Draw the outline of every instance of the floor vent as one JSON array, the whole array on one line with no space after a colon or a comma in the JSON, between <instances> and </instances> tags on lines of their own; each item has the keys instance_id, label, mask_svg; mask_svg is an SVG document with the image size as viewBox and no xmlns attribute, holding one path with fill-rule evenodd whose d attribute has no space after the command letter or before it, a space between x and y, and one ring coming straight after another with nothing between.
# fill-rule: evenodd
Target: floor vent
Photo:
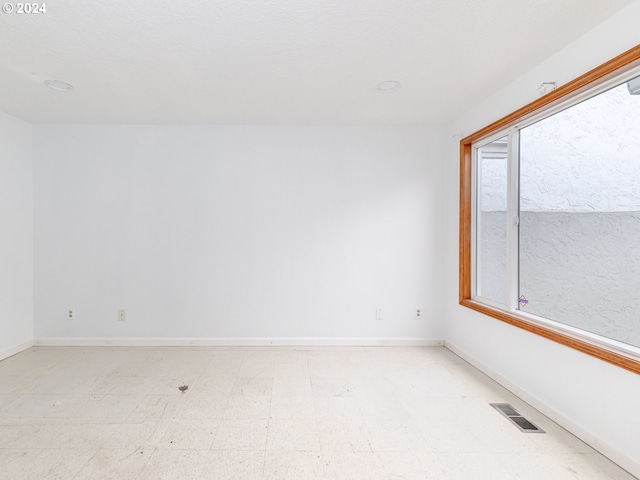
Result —
<instances>
[{"instance_id":1,"label":"floor vent","mask_svg":"<svg viewBox=\"0 0 640 480\"><path fill-rule=\"evenodd\" d=\"M520 429L523 433L545 433L545 432L523 416L511 405L506 403L491 403L490 405L498 411Z\"/></svg>"}]
</instances>

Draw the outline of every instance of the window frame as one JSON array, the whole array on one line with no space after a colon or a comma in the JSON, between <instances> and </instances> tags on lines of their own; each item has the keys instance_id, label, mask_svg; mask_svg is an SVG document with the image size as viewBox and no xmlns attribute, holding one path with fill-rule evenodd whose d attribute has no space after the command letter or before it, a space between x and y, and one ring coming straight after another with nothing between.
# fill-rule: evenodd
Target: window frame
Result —
<instances>
[{"instance_id":1,"label":"window frame","mask_svg":"<svg viewBox=\"0 0 640 480\"><path fill-rule=\"evenodd\" d=\"M471 183L472 187L472 220L471 259L472 265L476 265L480 264L481 256L477 248L478 242L477 232L481 229L481 223L478 215L479 209L478 201L479 195L478 188L481 182L481 168L479 167L477 158L475 158L474 152L503 138L507 139L506 145L507 155L506 161L508 170L510 164L509 160L510 132L506 132L501 130L481 139L481 145L472 145L472 160L474 160L472 167L472 179ZM482 284L477 274L472 276L471 281L471 291L476 292L482 289ZM497 301L489 299L486 297L478 296L488 305L499 309L503 304ZM508 192L505 191L507 204L509 204ZM504 260L508 261L510 257L506 256ZM508 265L505 265L507 272L509 271ZM509 238L507 238L507 245L509 245ZM509 177L509 170L506 175ZM474 295L472 298L477 299Z\"/></svg>"},{"instance_id":2,"label":"window frame","mask_svg":"<svg viewBox=\"0 0 640 480\"><path fill-rule=\"evenodd\" d=\"M513 132L542 118L552 115L554 111L595 95L594 90L601 88L640 66L640 44L542 97L470 135L460 140L460 206L459 229L459 303L463 306L610 363L640 375L640 355L635 355L635 350L622 343L569 326L563 325L522 312L514 308L514 299L509 297L507 308L503 309L474 295L475 274L474 261L475 254L476 200L474 153L475 145L507 134L510 147L514 137ZM508 160L508 174L510 188L507 193L508 203L507 218L513 217L514 197L518 195L516 180L518 173L513 167L514 162ZM517 247L517 242L507 238L507 248L511 250L507 256L507 262L517 260L517 252L511 251ZM515 281L517 286L517 269L508 263L506 281L510 285ZM509 147L509 157L515 150ZM509 226L508 232L515 230Z\"/></svg>"}]
</instances>

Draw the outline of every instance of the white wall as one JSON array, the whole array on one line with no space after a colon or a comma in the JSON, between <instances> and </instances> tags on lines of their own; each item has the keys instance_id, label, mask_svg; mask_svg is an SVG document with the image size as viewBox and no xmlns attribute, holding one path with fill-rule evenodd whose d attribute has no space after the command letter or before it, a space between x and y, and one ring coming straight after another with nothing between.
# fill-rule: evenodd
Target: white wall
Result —
<instances>
[{"instance_id":1,"label":"white wall","mask_svg":"<svg viewBox=\"0 0 640 480\"><path fill-rule=\"evenodd\" d=\"M448 149L446 202L447 210L445 215L447 244L446 272L448 276L446 300L447 340L452 347L496 378L518 391L535 405L577 433L634 474L640 477L640 452L637 433L640 428L640 418L628 413L635 410L640 394L640 376L624 370L465 308L458 305L458 213L459 149L457 142L451 141ZM637 27L637 20L640 16L640 1L637 1L574 43L568 46L509 86L475 107L450 125L449 136L460 133L467 135L537 98L537 86L544 81L557 81L559 85L565 83L630 48L640 43L640 31Z\"/></svg>"},{"instance_id":2,"label":"white wall","mask_svg":"<svg viewBox=\"0 0 640 480\"><path fill-rule=\"evenodd\" d=\"M441 263L441 208L444 130L424 127L252 127L195 126L44 126L34 126L35 212L35 339L187 339L211 343L286 342L352 342L364 339L409 339L420 342L443 339ZM127 322L116 321L116 309L126 308ZM64 317L68 306L77 309L73 322ZM376 321L376 307L383 307L384 320ZM414 308L422 307L423 319L414 318Z\"/></svg>"},{"instance_id":3,"label":"white wall","mask_svg":"<svg viewBox=\"0 0 640 480\"><path fill-rule=\"evenodd\" d=\"M27 123L0 112L0 230L0 330L0 359L12 354L29 345L33 339L33 222L32 149L32 127Z\"/></svg>"}]
</instances>

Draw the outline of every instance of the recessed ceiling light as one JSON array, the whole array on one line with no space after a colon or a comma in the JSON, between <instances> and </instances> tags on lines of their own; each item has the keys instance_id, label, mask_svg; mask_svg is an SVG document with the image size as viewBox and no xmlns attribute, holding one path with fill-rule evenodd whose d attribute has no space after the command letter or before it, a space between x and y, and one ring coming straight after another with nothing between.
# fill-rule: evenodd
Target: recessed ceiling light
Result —
<instances>
[{"instance_id":1,"label":"recessed ceiling light","mask_svg":"<svg viewBox=\"0 0 640 480\"><path fill-rule=\"evenodd\" d=\"M391 93L396 91L400 88L401 84L397 81L383 81L376 86L376 90L380 93Z\"/></svg>"},{"instance_id":2,"label":"recessed ceiling light","mask_svg":"<svg viewBox=\"0 0 640 480\"><path fill-rule=\"evenodd\" d=\"M64 82L56 80L47 80L43 82L46 86L58 92L62 92L66 93L71 92L75 89L74 88L73 86Z\"/></svg>"}]
</instances>

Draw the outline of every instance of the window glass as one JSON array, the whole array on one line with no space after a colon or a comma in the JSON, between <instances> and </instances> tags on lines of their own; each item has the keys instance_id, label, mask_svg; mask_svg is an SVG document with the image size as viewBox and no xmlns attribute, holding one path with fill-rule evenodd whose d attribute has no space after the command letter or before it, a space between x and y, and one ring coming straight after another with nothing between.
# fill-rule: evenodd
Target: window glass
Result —
<instances>
[{"instance_id":1,"label":"window glass","mask_svg":"<svg viewBox=\"0 0 640 480\"><path fill-rule=\"evenodd\" d=\"M522 129L520 133L520 206L519 251L519 293L527 301L520 304L520 310L640 347L640 189L640 78L607 91Z\"/></svg>"},{"instance_id":2,"label":"window glass","mask_svg":"<svg viewBox=\"0 0 640 480\"><path fill-rule=\"evenodd\" d=\"M476 263L477 267L476 286L476 295L501 304L506 304L506 300L507 228L506 210L507 204L507 137L503 137L477 149L476 153L477 163L477 234Z\"/></svg>"}]
</instances>

